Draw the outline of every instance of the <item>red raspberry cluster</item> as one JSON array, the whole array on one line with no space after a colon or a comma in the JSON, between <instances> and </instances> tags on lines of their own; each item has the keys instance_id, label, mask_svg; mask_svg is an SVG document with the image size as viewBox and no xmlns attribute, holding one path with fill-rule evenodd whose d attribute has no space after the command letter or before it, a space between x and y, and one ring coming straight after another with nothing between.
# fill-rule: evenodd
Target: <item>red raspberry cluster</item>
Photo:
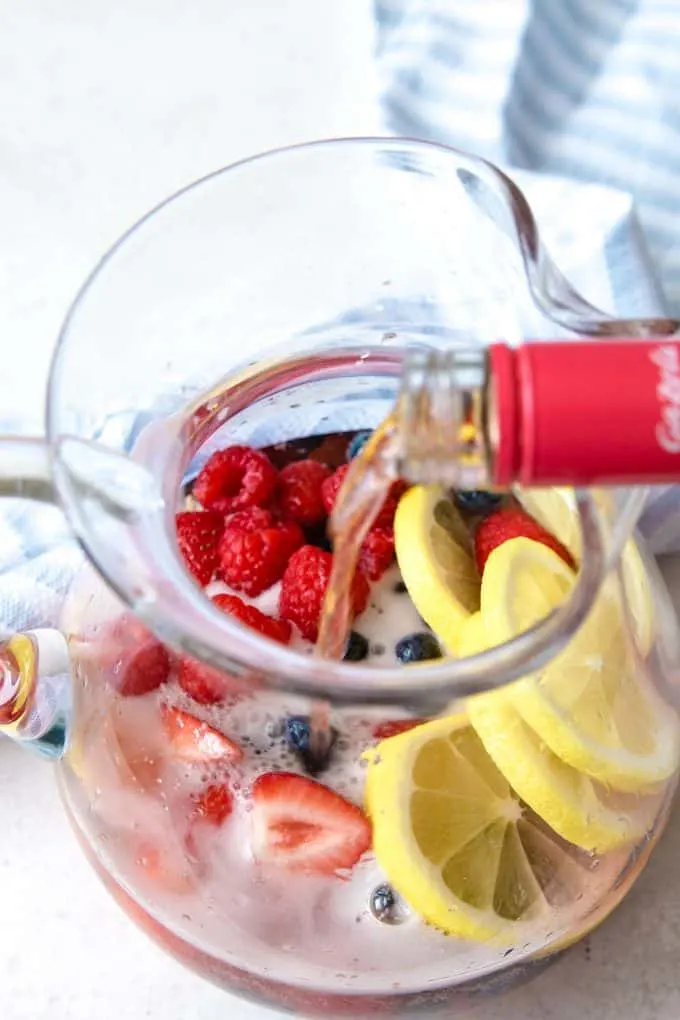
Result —
<instances>
[{"instance_id":1,"label":"red raspberry cluster","mask_svg":"<svg viewBox=\"0 0 680 1020\"><path fill-rule=\"evenodd\" d=\"M215 596L215 604L258 632L283 643L290 641L292 622L307 640L316 640L321 609L332 566L332 554L318 544L349 467L346 463L332 470L314 454L283 463L279 471L266 453L238 444L212 454L193 485L193 497L204 509L177 514L178 547L190 572L203 587L217 577L245 597L255 598L281 581L278 621L234 596ZM406 486L395 482L362 548L352 591L352 607L355 617L367 607L370 581L378 581L394 560L393 522L397 504ZM221 696L217 676L196 675L195 664L183 664L179 675L200 701L207 702Z\"/></svg>"}]
</instances>

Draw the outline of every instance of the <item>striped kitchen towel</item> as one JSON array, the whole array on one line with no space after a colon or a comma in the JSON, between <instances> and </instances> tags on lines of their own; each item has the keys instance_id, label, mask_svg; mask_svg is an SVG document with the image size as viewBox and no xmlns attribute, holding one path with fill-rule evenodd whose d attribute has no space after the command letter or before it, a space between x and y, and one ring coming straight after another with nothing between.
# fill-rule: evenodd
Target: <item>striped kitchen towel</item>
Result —
<instances>
[{"instance_id":1,"label":"striped kitchen towel","mask_svg":"<svg viewBox=\"0 0 680 1020\"><path fill-rule=\"evenodd\" d=\"M608 185L631 194L672 313L680 312L680 0L377 0L378 56L384 117L389 133L440 141L476 153L498 163Z\"/></svg>"}]
</instances>

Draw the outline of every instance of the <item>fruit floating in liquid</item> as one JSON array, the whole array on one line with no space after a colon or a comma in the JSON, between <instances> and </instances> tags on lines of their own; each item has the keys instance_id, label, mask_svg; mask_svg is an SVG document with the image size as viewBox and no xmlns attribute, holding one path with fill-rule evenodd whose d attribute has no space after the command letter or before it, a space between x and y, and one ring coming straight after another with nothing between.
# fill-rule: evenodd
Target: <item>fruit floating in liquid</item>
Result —
<instances>
[{"instance_id":1,"label":"fruit floating in liquid","mask_svg":"<svg viewBox=\"0 0 680 1020\"><path fill-rule=\"evenodd\" d=\"M274 966L284 943L292 976L353 970L372 975L372 985L398 980L412 986L451 979L452 934L461 968L492 966L508 945L530 953L576 934L618 900L614 887L633 850L656 825L677 766L677 726L625 660L617 600L603 597L580 636L547 669L546 676L472 699L443 718L425 720L357 705L330 710L330 739L319 757L311 742L312 706L307 699L257 688L188 658L173 656L134 620L111 624L110 654L117 655L121 627L130 646L109 671L116 694L105 713L106 746L94 744L83 766L97 823L106 835L117 868L131 884L142 874L151 900L167 894L167 917L189 917L221 952L250 969ZM395 482L363 543L350 594L352 620L343 655L348 664L409 667L481 651L529 627L568 596L578 558L574 509L566 489L535 496L531 516L511 495L447 491ZM366 434L313 437L261 451L235 446L212 454L177 513L177 543L187 568L216 606L266 638L313 655L333 559L326 525L351 460L366 446ZM581 697L571 704L565 676L579 674ZM595 712L605 695L613 727ZM643 593L636 610L640 619L650 612ZM642 570L629 549L629 570Z\"/></svg>"}]
</instances>

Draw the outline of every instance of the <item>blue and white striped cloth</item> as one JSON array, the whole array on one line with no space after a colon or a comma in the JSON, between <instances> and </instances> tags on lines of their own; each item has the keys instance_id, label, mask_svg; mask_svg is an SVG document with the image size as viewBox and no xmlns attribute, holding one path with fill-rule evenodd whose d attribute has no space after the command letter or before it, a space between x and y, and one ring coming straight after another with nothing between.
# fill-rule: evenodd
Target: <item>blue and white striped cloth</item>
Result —
<instances>
[{"instance_id":1,"label":"blue and white striped cloth","mask_svg":"<svg viewBox=\"0 0 680 1020\"><path fill-rule=\"evenodd\" d=\"M384 114L389 133L435 140L474 152L499 163L611 186L632 195L672 312L680 312L680 0L377 0L378 52Z\"/></svg>"},{"instance_id":2,"label":"blue and white striped cloth","mask_svg":"<svg viewBox=\"0 0 680 1020\"><path fill-rule=\"evenodd\" d=\"M58 625L64 595L82 559L82 554L59 510L49 506L35 505L19 499L2 499L0 503L0 637L3 631L19 630Z\"/></svg>"}]
</instances>

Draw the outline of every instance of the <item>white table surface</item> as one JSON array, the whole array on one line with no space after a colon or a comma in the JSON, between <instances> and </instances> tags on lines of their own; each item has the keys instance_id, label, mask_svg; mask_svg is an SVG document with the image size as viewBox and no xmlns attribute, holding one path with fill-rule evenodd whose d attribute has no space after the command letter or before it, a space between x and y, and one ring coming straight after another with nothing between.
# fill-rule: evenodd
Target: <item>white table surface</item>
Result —
<instances>
[{"instance_id":1,"label":"white table surface","mask_svg":"<svg viewBox=\"0 0 680 1020\"><path fill-rule=\"evenodd\" d=\"M219 0L118 0L114 5L95 0L0 0L0 352L2 356L2 413L39 419L49 351L68 303L91 265L119 233L156 201L193 178L252 152L320 136L370 133L377 125L369 0L344 0L340 5L310 0L250 0L249 4ZM230 998L165 957L119 911L83 859L61 811L50 767L0 742L0 1015L10 1020L259 1020L277 1015ZM483 1007L484 1020L620 1020L676 1020L680 1012L678 964L680 957L680 818L676 815L654 859L623 906L593 937L535 983ZM680 563L674 562L674 587L680 604Z\"/></svg>"}]
</instances>

